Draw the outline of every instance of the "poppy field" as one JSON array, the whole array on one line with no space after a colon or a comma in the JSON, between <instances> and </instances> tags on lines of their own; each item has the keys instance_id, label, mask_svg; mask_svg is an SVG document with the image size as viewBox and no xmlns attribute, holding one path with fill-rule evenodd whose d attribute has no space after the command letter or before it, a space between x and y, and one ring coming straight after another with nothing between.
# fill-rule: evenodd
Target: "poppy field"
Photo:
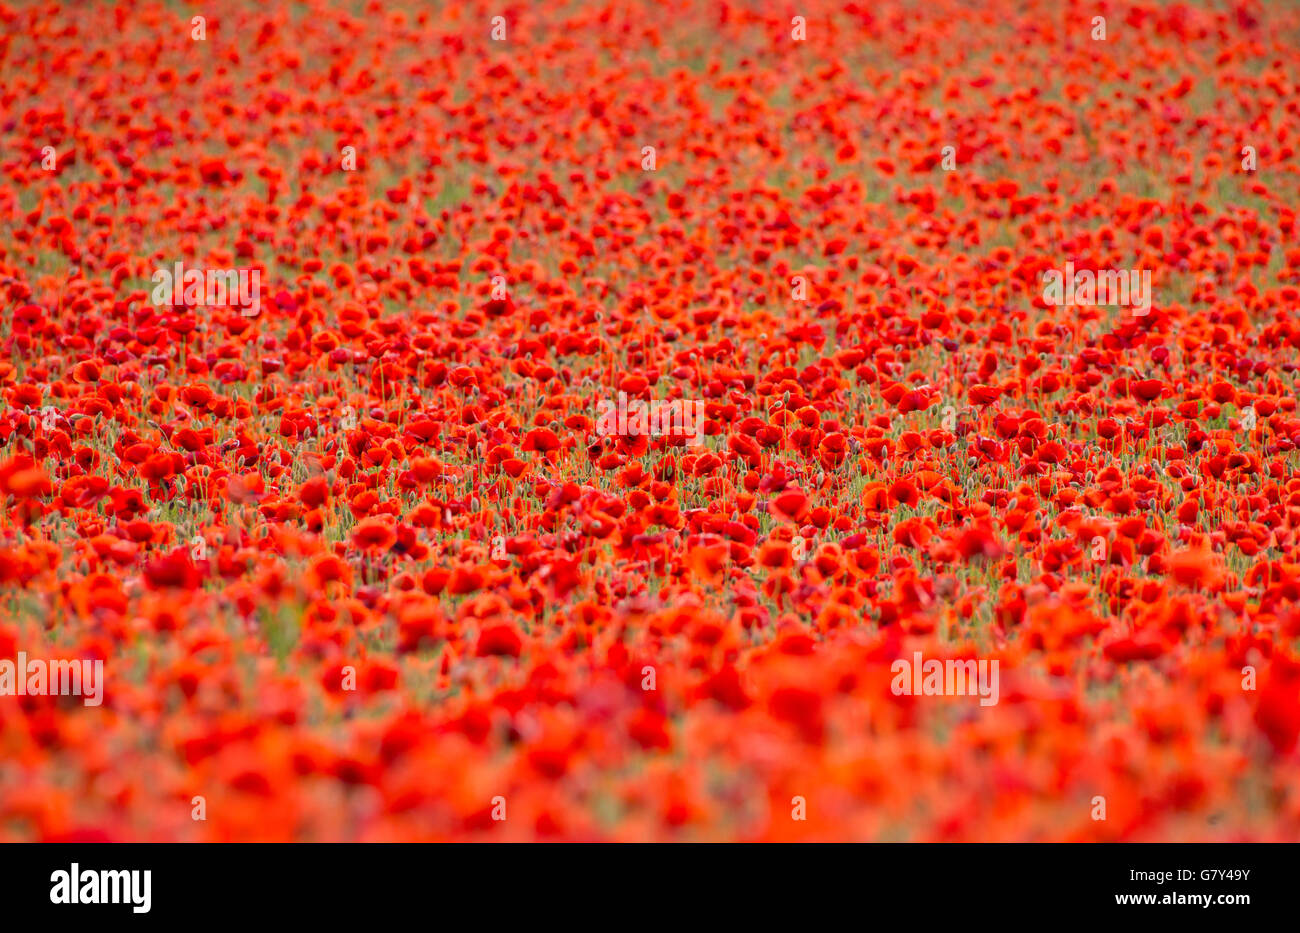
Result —
<instances>
[{"instance_id":1,"label":"poppy field","mask_svg":"<svg viewBox=\"0 0 1300 933\"><path fill-rule=\"evenodd\" d=\"M1300 7L1282 2L892 2L374 2L6 2L0 22L0 841L1300 841L1300 269Z\"/></svg>"}]
</instances>

